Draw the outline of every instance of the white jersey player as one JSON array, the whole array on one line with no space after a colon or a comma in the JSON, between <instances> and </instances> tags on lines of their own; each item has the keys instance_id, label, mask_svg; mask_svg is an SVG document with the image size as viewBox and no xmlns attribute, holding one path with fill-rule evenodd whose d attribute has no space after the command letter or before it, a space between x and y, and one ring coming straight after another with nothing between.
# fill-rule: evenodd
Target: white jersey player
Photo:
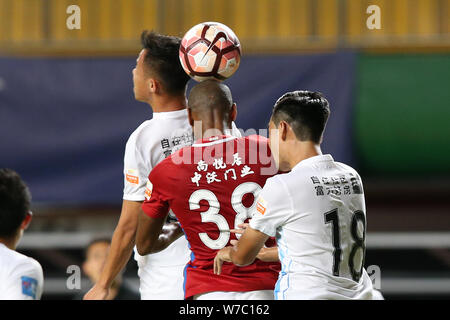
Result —
<instances>
[{"instance_id":1,"label":"white jersey player","mask_svg":"<svg viewBox=\"0 0 450 320\"><path fill-rule=\"evenodd\" d=\"M269 127L271 148L280 169L286 173L269 178L259 196L254 216L235 248L224 249L216 258L226 261L230 260L239 265L245 265L252 261L268 237L275 236L277 240L279 256L282 267L274 292L275 299L373 299L378 296L378 292L374 292L370 278L364 268L366 221L366 210L361 178L355 170L348 166L334 161L331 155L322 155L320 149L323 133L329 114L329 104L322 94L304 91L297 91L283 96L275 106Z\"/></svg>"},{"instance_id":2,"label":"white jersey player","mask_svg":"<svg viewBox=\"0 0 450 320\"><path fill-rule=\"evenodd\" d=\"M178 149L192 144L192 130L187 119L187 109L178 111L154 113L152 119L143 123L130 137L127 143L124 161L124 200L144 202L145 198L145 193L147 177L153 168L167 156ZM185 237L180 237L166 249L158 253L144 256L140 256L135 250L135 256L139 269L141 299L146 300L167 299L184 299L183 284L183 270L190 257L190 251Z\"/></svg>"},{"instance_id":3,"label":"white jersey player","mask_svg":"<svg viewBox=\"0 0 450 320\"><path fill-rule=\"evenodd\" d=\"M35 260L15 251L15 249L23 234L23 232L28 226L31 221L32 216L29 210L30 206L31 197L28 189L17 173L9 169L0 169L0 262L0 300L37 300L41 298L43 287L43 273L41 265Z\"/></svg>"},{"instance_id":4,"label":"white jersey player","mask_svg":"<svg viewBox=\"0 0 450 320\"><path fill-rule=\"evenodd\" d=\"M147 178L152 169L160 162L174 152L193 143L192 129L189 123L185 95L187 84L190 78L184 71L179 63L178 52L181 39L174 37L169 37L146 31L142 35L143 49L138 57L136 67L133 71L134 92L136 100L148 103L153 108L153 118L143 123L130 137L126 145L124 161L124 191L121 217L112 239L110 251L99 282L87 293L84 299L105 299L112 281L126 264L133 250L139 214L145 197ZM190 259L190 251L185 237L181 237L159 253L141 256L135 251L135 256L139 269L141 300L184 300L183 280L183 271L186 264ZM174 228L166 227L165 237L179 238L179 233L170 231Z\"/></svg>"},{"instance_id":5,"label":"white jersey player","mask_svg":"<svg viewBox=\"0 0 450 320\"><path fill-rule=\"evenodd\" d=\"M343 164L334 161L330 155L320 155L303 160L294 167L291 172L268 179L258 200L258 210L250 223L250 228L271 236L276 236L280 260L283 266L274 293L276 299L372 299L373 290L371 280L363 267L365 247L366 210L361 180L355 170Z\"/></svg>"},{"instance_id":6,"label":"white jersey player","mask_svg":"<svg viewBox=\"0 0 450 320\"><path fill-rule=\"evenodd\" d=\"M7 247L2 243L0 243L0 300L39 300L41 297L43 289L43 273L41 265L34 259L17 252Z\"/></svg>"}]
</instances>

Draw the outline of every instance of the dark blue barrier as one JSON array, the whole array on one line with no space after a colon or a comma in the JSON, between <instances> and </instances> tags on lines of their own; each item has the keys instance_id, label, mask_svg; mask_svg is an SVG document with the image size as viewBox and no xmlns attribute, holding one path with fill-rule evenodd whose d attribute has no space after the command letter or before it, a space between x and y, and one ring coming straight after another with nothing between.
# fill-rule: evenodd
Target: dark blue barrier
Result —
<instances>
[{"instance_id":1,"label":"dark blue barrier","mask_svg":"<svg viewBox=\"0 0 450 320\"><path fill-rule=\"evenodd\" d=\"M0 58L0 167L8 167L17 170L30 186L35 202L63 205L68 204L112 204L121 202L123 184L122 173L124 147L128 136L145 120L151 118L151 110L147 105L134 101L131 71L135 64L135 58L71 59L34 59ZM238 126L244 129L255 129L266 128L273 105L277 98L287 91L300 89L317 90L325 94L332 105L332 114L325 138L324 151L333 154L337 160L352 164L352 145L351 124L355 55L351 53L340 53L309 56L245 56L237 74L228 81L239 107Z\"/></svg>"}]
</instances>

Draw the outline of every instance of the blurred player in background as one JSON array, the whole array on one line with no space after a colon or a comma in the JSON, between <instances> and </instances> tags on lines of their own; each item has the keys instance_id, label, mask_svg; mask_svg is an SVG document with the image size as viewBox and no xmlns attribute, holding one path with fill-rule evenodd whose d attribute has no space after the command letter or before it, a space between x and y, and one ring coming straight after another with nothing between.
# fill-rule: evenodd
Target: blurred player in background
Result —
<instances>
[{"instance_id":1,"label":"blurred player in background","mask_svg":"<svg viewBox=\"0 0 450 320\"><path fill-rule=\"evenodd\" d=\"M37 300L41 298L43 287L43 271L41 265L35 260L15 251L17 245L32 219L32 215L30 210L31 202L31 195L28 188L17 173L9 169L0 169L0 300Z\"/></svg>"},{"instance_id":2,"label":"blurred player in background","mask_svg":"<svg viewBox=\"0 0 450 320\"><path fill-rule=\"evenodd\" d=\"M218 276L213 274L213 263L217 250L227 246L231 238L230 229L246 221L249 217L250 208L255 205L257 196L269 175L271 166L272 175L277 172L271 158L267 139L257 136L242 138L222 134L226 129L230 129L237 113L229 88L213 79L199 84L192 89L189 98L189 117L191 125L201 123L203 139L199 139L192 147L184 148L160 163L150 173L146 200L143 205L144 214L140 216L136 241L138 251L143 255L158 250L158 236L169 212L169 207L173 210L185 233L192 251L191 260L185 270L185 298L216 300L242 300L273 299L273 291L279 271L279 263L256 261L250 266L242 268L229 264L224 265L222 275ZM265 167L267 174L263 174Z\"/></svg>"},{"instance_id":3,"label":"blurred player in background","mask_svg":"<svg viewBox=\"0 0 450 320\"><path fill-rule=\"evenodd\" d=\"M216 258L215 272L221 273L221 261L232 261L238 265L244 266L253 262L259 251L269 237L276 236L282 269L275 291L275 299L372 299L379 294L374 292L370 278L364 268L366 220L364 195L361 179L357 172L349 166L334 161L331 155L322 155L320 146L330 111L328 102L321 94L307 91L297 91L285 95L279 99L275 105L269 126L270 132L270 144L274 151L280 150L274 155L280 170L291 172L268 179L258 199L255 215L235 247L228 247L220 251Z\"/></svg>"},{"instance_id":4,"label":"blurred player in background","mask_svg":"<svg viewBox=\"0 0 450 320\"><path fill-rule=\"evenodd\" d=\"M134 245L139 213L144 200L147 177L154 167L165 158L179 149L191 145L193 141L192 130L188 120L188 113L186 109L186 93L189 77L182 68L179 59L180 38L160 35L153 32L144 31L141 37L143 48L138 57L136 67L133 71L134 93L136 100L149 104L153 111L153 118L143 123L130 137L126 145L124 161L124 191L122 209L120 219L113 236L110 251L100 279L92 289L86 294L85 299L105 299L114 279L124 267L132 254ZM148 300L154 299L169 300L183 299L183 268L189 260L190 251L185 237L180 237L176 226L167 224L163 237L169 238L173 235L179 238L166 249L156 254L141 256L136 251L135 256L139 269L141 299ZM233 134L240 134L236 128Z\"/></svg>"},{"instance_id":5,"label":"blurred player in background","mask_svg":"<svg viewBox=\"0 0 450 320\"><path fill-rule=\"evenodd\" d=\"M83 271L89 278L92 283L93 284L97 283L100 277L102 269L105 263L110 247L110 239L106 238L99 238L91 241L85 249L85 260L82 266ZM139 294L130 288L123 282L121 272L115 279L112 284L108 296L105 300L139 300L140 298ZM75 300L81 300L83 296L76 296Z\"/></svg>"}]
</instances>

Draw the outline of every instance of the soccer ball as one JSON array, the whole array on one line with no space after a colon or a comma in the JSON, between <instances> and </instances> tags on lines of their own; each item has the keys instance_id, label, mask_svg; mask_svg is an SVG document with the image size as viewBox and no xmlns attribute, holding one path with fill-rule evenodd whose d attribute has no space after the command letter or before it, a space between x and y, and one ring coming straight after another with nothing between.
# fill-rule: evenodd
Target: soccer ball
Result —
<instances>
[{"instance_id":1,"label":"soccer ball","mask_svg":"<svg viewBox=\"0 0 450 320\"><path fill-rule=\"evenodd\" d=\"M223 24L215 22L205 22L195 26L188 31L182 40L179 53L182 66L188 75L199 82L209 79L215 79L221 81L228 79L236 72L240 65L241 49L240 42L236 35L230 28Z\"/></svg>"}]
</instances>

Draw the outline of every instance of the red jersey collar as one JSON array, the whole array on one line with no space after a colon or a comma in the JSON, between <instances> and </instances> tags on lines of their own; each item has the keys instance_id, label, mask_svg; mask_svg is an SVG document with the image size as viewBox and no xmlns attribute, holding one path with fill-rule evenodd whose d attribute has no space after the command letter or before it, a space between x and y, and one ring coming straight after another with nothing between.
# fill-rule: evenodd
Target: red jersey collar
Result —
<instances>
[{"instance_id":1,"label":"red jersey collar","mask_svg":"<svg viewBox=\"0 0 450 320\"><path fill-rule=\"evenodd\" d=\"M197 140L193 145L193 147L203 147L218 144L230 141L236 139L237 139L237 137L229 135L220 135L216 136L213 136L208 138L202 139Z\"/></svg>"}]
</instances>

